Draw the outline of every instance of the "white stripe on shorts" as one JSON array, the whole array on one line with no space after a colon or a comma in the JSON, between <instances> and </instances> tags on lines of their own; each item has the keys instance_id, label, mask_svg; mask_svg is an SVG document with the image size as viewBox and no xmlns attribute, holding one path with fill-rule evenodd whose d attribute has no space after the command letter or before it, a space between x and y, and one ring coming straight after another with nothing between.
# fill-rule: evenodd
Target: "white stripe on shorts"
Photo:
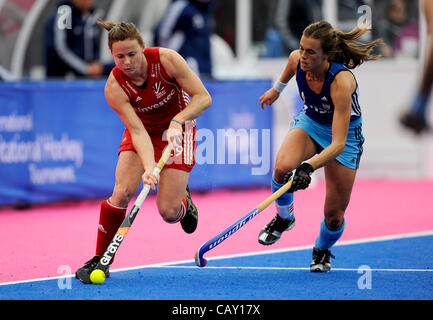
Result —
<instances>
[{"instance_id":1,"label":"white stripe on shorts","mask_svg":"<svg viewBox=\"0 0 433 320\"><path fill-rule=\"evenodd\" d=\"M192 165L193 163L193 154L194 150L193 145L194 147L193 135L195 124L195 120L191 120L193 121L188 121L185 123L184 142L184 163L187 165Z\"/></svg>"}]
</instances>

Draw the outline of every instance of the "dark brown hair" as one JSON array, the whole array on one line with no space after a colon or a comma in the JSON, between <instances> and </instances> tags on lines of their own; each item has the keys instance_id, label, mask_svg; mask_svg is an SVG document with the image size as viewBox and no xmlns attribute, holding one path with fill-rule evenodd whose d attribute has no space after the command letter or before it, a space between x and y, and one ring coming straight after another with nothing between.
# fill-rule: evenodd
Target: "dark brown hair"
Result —
<instances>
[{"instance_id":1,"label":"dark brown hair","mask_svg":"<svg viewBox=\"0 0 433 320\"><path fill-rule=\"evenodd\" d=\"M109 32L108 37L108 45L111 51L112 49L112 44L118 41L131 40L137 40L141 47L144 45L144 41L140 33L134 24L129 22L123 22L117 23L109 21L98 21L97 24L105 29Z\"/></svg>"},{"instance_id":2,"label":"dark brown hair","mask_svg":"<svg viewBox=\"0 0 433 320\"><path fill-rule=\"evenodd\" d=\"M381 55L370 55L373 49L376 45L384 43L380 38L368 43L363 43L357 40L358 39L370 31L367 29L356 27L351 31L346 33L340 30L333 28L329 22L325 21L320 21L310 25L304 30L303 35L306 37L317 39L321 42L322 48L325 53L330 53L329 61L340 63L350 69L352 69L360 65L365 61L378 59Z\"/></svg>"}]
</instances>

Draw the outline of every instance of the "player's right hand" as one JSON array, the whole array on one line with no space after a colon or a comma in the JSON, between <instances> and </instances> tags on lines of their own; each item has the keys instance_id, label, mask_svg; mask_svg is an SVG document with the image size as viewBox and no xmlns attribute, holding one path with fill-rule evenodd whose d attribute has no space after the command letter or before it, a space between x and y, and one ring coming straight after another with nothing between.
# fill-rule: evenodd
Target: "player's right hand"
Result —
<instances>
[{"instance_id":1,"label":"player's right hand","mask_svg":"<svg viewBox=\"0 0 433 320\"><path fill-rule=\"evenodd\" d=\"M265 105L265 104L268 105L268 106L273 104L278 98L280 94L275 90L276 89L271 88L260 97L259 100L261 107L264 111Z\"/></svg>"},{"instance_id":2,"label":"player's right hand","mask_svg":"<svg viewBox=\"0 0 433 320\"><path fill-rule=\"evenodd\" d=\"M293 178L292 186L290 190L293 192L298 190L302 190L307 188L309 185L311 181L311 175L314 171L314 169L309 163L305 162L304 162L297 167Z\"/></svg>"}]
</instances>

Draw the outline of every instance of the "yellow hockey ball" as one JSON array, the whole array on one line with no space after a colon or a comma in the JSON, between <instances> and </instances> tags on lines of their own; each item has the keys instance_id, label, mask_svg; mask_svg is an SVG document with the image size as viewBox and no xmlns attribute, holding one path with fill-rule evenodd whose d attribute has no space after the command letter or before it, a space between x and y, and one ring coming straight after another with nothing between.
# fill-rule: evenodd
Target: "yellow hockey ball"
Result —
<instances>
[{"instance_id":1,"label":"yellow hockey ball","mask_svg":"<svg viewBox=\"0 0 433 320\"><path fill-rule=\"evenodd\" d=\"M105 274L102 270L98 269L94 270L93 270L90 275L90 279L93 284L102 284L105 280Z\"/></svg>"}]
</instances>

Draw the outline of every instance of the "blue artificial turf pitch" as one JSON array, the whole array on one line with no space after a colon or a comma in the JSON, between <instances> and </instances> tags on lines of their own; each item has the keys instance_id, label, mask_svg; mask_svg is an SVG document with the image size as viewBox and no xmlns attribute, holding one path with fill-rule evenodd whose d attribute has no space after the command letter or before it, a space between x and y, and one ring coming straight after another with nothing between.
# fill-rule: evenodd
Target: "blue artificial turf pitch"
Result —
<instances>
[{"instance_id":1,"label":"blue artificial turf pitch","mask_svg":"<svg viewBox=\"0 0 433 320\"><path fill-rule=\"evenodd\" d=\"M86 285L71 277L40 280L21 283L0 285L0 300L7 300L183 300L357 300L431 300L433 296L433 236L429 235L398 239L333 246L332 272L324 274L312 273L308 270L311 259L311 249L282 251L278 252L208 260L207 268L197 268L194 262L138 268L124 271L113 271L110 277L101 285Z\"/></svg>"}]
</instances>

